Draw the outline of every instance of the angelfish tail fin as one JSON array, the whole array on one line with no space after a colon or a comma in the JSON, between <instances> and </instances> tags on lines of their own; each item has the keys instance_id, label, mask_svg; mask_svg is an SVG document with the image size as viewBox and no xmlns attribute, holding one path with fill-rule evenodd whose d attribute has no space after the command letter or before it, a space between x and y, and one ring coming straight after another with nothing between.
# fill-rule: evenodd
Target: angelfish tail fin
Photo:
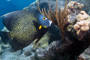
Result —
<instances>
[{"instance_id":1,"label":"angelfish tail fin","mask_svg":"<svg viewBox=\"0 0 90 60\"><path fill-rule=\"evenodd\" d=\"M10 33L11 32L8 32L0 31L0 36L3 42L6 44L11 40Z\"/></svg>"}]
</instances>

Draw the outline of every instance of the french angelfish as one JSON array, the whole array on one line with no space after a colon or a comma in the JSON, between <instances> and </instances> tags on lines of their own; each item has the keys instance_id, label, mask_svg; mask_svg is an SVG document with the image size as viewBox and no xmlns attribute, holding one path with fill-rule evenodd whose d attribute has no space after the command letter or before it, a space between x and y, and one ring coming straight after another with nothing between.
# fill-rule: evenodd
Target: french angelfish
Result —
<instances>
[{"instance_id":1,"label":"french angelfish","mask_svg":"<svg viewBox=\"0 0 90 60\"><path fill-rule=\"evenodd\" d=\"M5 26L10 32L0 31L0 35L2 39L2 40L5 44L8 43L9 43L14 51L16 51L22 49L27 46L31 43L36 39L37 39L36 43L40 40L47 31L50 26L51 26L52 22L52 21L48 19L44 16L39 13L37 13L30 11L14 11L16 12L12 12L4 15L3 22L3 23Z\"/></svg>"}]
</instances>

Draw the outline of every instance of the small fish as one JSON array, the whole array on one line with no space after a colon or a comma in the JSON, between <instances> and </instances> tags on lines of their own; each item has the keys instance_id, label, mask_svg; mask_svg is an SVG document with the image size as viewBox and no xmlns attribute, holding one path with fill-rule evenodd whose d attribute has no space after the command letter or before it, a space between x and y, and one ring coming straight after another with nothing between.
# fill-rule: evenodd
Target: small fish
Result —
<instances>
[{"instance_id":1,"label":"small fish","mask_svg":"<svg viewBox=\"0 0 90 60\"><path fill-rule=\"evenodd\" d=\"M14 51L16 51L22 49L27 46L31 43L36 39L37 39L36 43L34 44L38 44L37 43L43 36L47 31L50 26L51 26L52 22L52 21L48 19L44 16L37 12L27 11L16 11L14 12L13 12L3 15L4 17L3 19L3 23L5 26L10 32L0 31L0 35L2 39L2 40L6 45L6 43L10 43L11 46Z\"/></svg>"}]
</instances>

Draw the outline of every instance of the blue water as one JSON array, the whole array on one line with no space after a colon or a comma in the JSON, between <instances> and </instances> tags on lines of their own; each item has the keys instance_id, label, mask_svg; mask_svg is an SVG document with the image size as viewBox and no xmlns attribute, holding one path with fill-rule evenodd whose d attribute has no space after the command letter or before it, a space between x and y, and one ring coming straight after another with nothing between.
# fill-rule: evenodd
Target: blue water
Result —
<instances>
[{"instance_id":1,"label":"blue water","mask_svg":"<svg viewBox=\"0 0 90 60\"><path fill-rule=\"evenodd\" d=\"M25 7L30 5L28 4L30 4L36 0L0 0L0 16L4 15L4 14L14 11L21 10ZM0 18L0 30L2 30L4 26L2 20L3 22L3 18Z\"/></svg>"}]
</instances>

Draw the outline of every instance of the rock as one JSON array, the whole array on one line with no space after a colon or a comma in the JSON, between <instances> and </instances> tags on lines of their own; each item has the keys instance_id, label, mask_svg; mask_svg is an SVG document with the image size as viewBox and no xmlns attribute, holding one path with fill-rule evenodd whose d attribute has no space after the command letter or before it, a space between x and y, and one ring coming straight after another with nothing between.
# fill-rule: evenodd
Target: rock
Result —
<instances>
[{"instance_id":1,"label":"rock","mask_svg":"<svg viewBox=\"0 0 90 60\"><path fill-rule=\"evenodd\" d=\"M23 53L21 54L24 54L26 56L30 56L32 54L33 50L33 49L32 45L30 45L28 46L23 49Z\"/></svg>"},{"instance_id":2,"label":"rock","mask_svg":"<svg viewBox=\"0 0 90 60\"><path fill-rule=\"evenodd\" d=\"M52 11L53 9L54 11L56 4L56 0L50 0L48 3L48 0L36 0L36 2L35 2L31 4L30 3L29 10L31 10L35 11L39 9L37 7L38 1L40 5L39 5L41 9L45 7L47 11L48 7L49 8L48 4L50 3ZM62 9L65 5L65 0L57 0L58 4L56 5L58 5L58 9L59 9L59 5Z\"/></svg>"},{"instance_id":3,"label":"rock","mask_svg":"<svg viewBox=\"0 0 90 60\"><path fill-rule=\"evenodd\" d=\"M79 56L83 56L81 57L86 60L90 60L90 46Z\"/></svg>"},{"instance_id":4,"label":"rock","mask_svg":"<svg viewBox=\"0 0 90 60\"><path fill-rule=\"evenodd\" d=\"M88 12L89 16L90 14L90 9Z\"/></svg>"}]
</instances>

